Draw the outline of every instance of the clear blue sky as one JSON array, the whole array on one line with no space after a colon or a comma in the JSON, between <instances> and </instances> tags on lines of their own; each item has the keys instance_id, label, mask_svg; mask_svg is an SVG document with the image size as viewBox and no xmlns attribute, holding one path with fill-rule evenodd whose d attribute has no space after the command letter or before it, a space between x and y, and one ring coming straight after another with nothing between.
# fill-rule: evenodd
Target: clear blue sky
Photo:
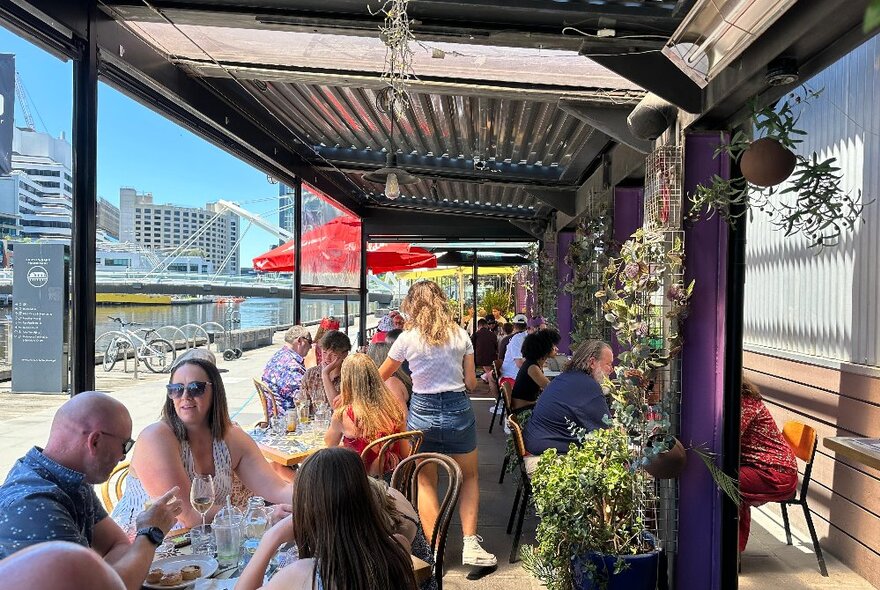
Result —
<instances>
[{"instance_id":1,"label":"clear blue sky","mask_svg":"<svg viewBox=\"0 0 880 590\"><path fill-rule=\"evenodd\" d=\"M99 89L98 194L118 206L120 186L130 186L140 191L153 193L156 202L201 207L207 202L222 199L235 201L254 213L264 213L277 209L277 200L250 204L246 202L278 196L278 185L268 184L266 175L101 82ZM16 67L30 97L30 109L37 129L58 136L62 132L71 140L72 116L72 61L64 62L5 29L0 28L0 53L16 54ZM241 264L249 267L252 258L277 244L277 238L255 227L245 235L241 248ZM16 125L25 126L21 110L16 103ZM277 212L266 216L274 224L278 223ZM243 220L242 230L249 225Z\"/></svg>"}]
</instances>

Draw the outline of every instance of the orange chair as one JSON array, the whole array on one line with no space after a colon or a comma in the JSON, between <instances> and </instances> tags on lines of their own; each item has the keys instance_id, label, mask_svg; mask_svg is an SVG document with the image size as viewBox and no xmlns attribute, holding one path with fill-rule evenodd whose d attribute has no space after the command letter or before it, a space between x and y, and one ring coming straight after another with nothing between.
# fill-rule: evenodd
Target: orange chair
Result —
<instances>
[{"instance_id":1,"label":"orange chair","mask_svg":"<svg viewBox=\"0 0 880 590\"><path fill-rule=\"evenodd\" d=\"M805 462L804 474L800 491L793 498L780 502L786 536L787 544L792 545L787 506L792 505L798 505L802 507L817 559L821 575L827 577L828 573L822 552L813 523L807 501L807 497L813 463L817 447L817 438L816 431L808 425L795 421L785 422L782 433L785 439L793 450L796 457Z\"/></svg>"}]
</instances>

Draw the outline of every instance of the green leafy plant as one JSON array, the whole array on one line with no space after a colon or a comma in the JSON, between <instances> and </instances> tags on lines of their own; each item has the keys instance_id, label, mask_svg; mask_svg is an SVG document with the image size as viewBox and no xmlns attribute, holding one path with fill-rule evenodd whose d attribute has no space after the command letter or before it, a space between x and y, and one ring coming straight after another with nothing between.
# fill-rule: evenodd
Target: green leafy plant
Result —
<instances>
[{"instance_id":1,"label":"green leafy plant","mask_svg":"<svg viewBox=\"0 0 880 590\"><path fill-rule=\"evenodd\" d=\"M545 249L540 250L535 243L530 252L530 257L539 263L533 265L536 274L535 309L535 314L544 318L548 325L553 326L557 325L557 313L558 303L557 292L558 286L556 257Z\"/></svg>"},{"instance_id":2,"label":"green leafy plant","mask_svg":"<svg viewBox=\"0 0 880 590\"><path fill-rule=\"evenodd\" d=\"M511 308L511 297L509 293L500 289L492 289L484 293L479 306L480 308L484 309L487 315L491 313L493 309L499 309L502 315L508 315Z\"/></svg>"},{"instance_id":3,"label":"green leafy plant","mask_svg":"<svg viewBox=\"0 0 880 590\"><path fill-rule=\"evenodd\" d=\"M863 31L866 33L871 33L880 27L880 0L871 0L868 6L867 5L863 25Z\"/></svg>"},{"instance_id":4,"label":"green leafy plant","mask_svg":"<svg viewBox=\"0 0 880 590\"><path fill-rule=\"evenodd\" d=\"M690 218L710 217L716 213L732 225L739 217L755 208L767 214L772 224L787 235L801 234L807 237L811 246L827 246L836 244L842 232L853 228L861 218L863 206L860 191L854 196L848 193L842 185L843 178L835 157L821 160L815 152L809 155L795 154L795 169L786 184L769 187L759 187L738 176L728 180L716 175L707 183L699 185L690 197L692 204ZM760 109L752 102L752 121L755 128L755 139L771 138L787 149L795 151L807 133L797 127L800 116L807 105L820 96L821 92L802 87L773 105ZM725 155L739 162L753 141L740 130L727 141L723 133L714 156Z\"/></svg>"},{"instance_id":5,"label":"green leafy plant","mask_svg":"<svg viewBox=\"0 0 880 590\"><path fill-rule=\"evenodd\" d=\"M640 509L647 477L634 463L627 433L618 426L588 433L578 431L579 444L571 444L567 453L559 455L554 448L546 451L541 457L531 481L539 521L535 546L523 548L524 567L551 590L570 590L582 575L597 579L595 567L585 561L576 571L572 559L590 552L618 556L642 554L653 550L645 541L645 526ZM615 572L623 567L623 559L618 559Z\"/></svg>"},{"instance_id":6,"label":"green leafy plant","mask_svg":"<svg viewBox=\"0 0 880 590\"><path fill-rule=\"evenodd\" d=\"M611 244L611 217L601 211L598 215L583 218L578 226L566 257L566 261L572 269L572 279L563 289L572 295L572 311L573 329L571 334L572 346L576 347L586 340L607 338L607 328L593 295L601 286L602 270L607 263Z\"/></svg>"}]
</instances>

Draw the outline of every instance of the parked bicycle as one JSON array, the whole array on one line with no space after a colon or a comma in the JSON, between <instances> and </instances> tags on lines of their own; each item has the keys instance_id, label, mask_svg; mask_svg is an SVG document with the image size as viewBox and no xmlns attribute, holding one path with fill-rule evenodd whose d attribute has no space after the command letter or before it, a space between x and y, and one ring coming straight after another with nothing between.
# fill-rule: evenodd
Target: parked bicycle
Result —
<instances>
[{"instance_id":1,"label":"parked bicycle","mask_svg":"<svg viewBox=\"0 0 880 590\"><path fill-rule=\"evenodd\" d=\"M176 358L176 350L173 344L160 336L156 330L151 328L143 328L133 331L128 329L129 327L143 325L135 322L126 322L120 318L107 316L120 325L121 336L115 336L109 343L105 351L103 363L104 370L108 372L112 370L119 358L126 358L129 346L134 346L134 353L137 361L142 361L151 372L162 373L168 371ZM137 333L143 332L143 337Z\"/></svg>"}]
</instances>

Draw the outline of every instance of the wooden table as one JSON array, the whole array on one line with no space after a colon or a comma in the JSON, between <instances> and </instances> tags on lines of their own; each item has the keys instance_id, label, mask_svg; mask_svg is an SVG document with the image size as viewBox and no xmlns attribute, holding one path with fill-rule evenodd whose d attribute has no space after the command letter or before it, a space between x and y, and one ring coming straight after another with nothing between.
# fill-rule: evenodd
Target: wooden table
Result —
<instances>
[{"instance_id":1,"label":"wooden table","mask_svg":"<svg viewBox=\"0 0 880 590\"><path fill-rule=\"evenodd\" d=\"M306 435L295 433L288 433L287 438L292 444L297 443L303 447L295 450L281 448L270 443L264 442L258 437L255 436L253 430L249 430L248 434L252 436L266 459L287 467L291 467L298 464L315 452L325 446L322 437L317 443L311 442L304 442L304 439L314 436L310 433Z\"/></svg>"},{"instance_id":2,"label":"wooden table","mask_svg":"<svg viewBox=\"0 0 880 590\"><path fill-rule=\"evenodd\" d=\"M880 439L872 438L842 437L825 437L823 441L824 446L830 450L849 459L876 469L880 470ZM865 443L875 443L873 446Z\"/></svg>"}]
</instances>

